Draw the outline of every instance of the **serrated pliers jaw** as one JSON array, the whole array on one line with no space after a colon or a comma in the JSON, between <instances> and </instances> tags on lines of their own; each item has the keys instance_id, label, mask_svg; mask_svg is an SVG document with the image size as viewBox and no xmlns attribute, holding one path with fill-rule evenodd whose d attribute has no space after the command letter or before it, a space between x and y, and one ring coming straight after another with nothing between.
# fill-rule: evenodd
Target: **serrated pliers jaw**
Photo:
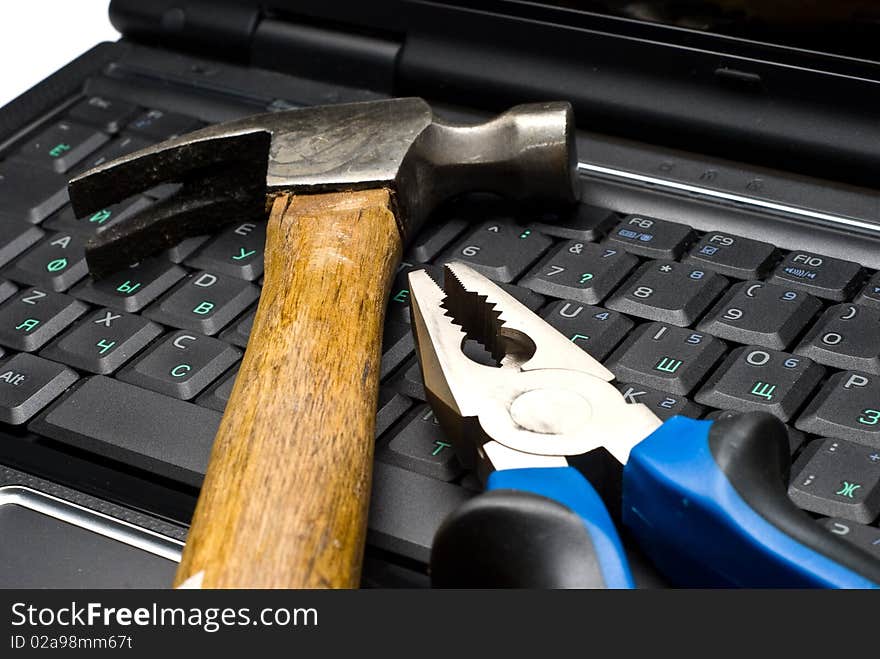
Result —
<instances>
[{"instance_id":1,"label":"serrated pliers jaw","mask_svg":"<svg viewBox=\"0 0 880 659\"><path fill-rule=\"evenodd\" d=\"M611 383L614 374L498 286L460 262L446 265L444 290L422 269L409 274L412 321L427 395L441 425L465 466L474 467L483 475L494 469L566 465L566 456L578 455L602 446L624 464L632 447L660 425L660 420L641 404L629 404ZM468 338L480 342L500 365L491 367L471 360L461 349Z\"/></svg>"}]
</instances>

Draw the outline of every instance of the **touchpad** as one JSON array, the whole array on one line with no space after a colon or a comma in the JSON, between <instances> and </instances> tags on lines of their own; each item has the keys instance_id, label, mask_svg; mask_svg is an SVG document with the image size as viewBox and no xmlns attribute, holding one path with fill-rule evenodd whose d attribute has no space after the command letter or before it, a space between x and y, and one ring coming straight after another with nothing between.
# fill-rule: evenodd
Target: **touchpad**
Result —
<instances>
[{"instance_id":1,"label":"touchpad","mask_svg":"<svg viewBox=\"0 0 880 659\"><path fill-rule=\"evenodd\" d=\"M180 550L171 540L131 525L25 488L2 487L0 494L0 588L170 588L177 565L173 557Z\"/></svg>"}]
</instances>

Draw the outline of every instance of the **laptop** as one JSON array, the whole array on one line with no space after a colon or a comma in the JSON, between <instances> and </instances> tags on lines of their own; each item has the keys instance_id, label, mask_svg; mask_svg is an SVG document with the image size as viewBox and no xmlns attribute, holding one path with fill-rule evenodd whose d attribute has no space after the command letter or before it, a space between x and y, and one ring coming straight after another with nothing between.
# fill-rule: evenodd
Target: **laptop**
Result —
<instances>
[{"instance_id":1,"label":"laptop","mask_svg":"<svg viewBox=\"0 0 880 659\"><path fill-rule=\"evenodd\" d=\"M409 246L388 303L376 428L376 456L363 585L375 587L424 587L433 535L446 515L481 490L477 479L461 467L426 403L409 324L406 271L460 259L491 278L612 370L627 401L644 403L663 419L676 414L713 419L752 410L769 410L788 424L793 462L788 495L823 527L880 556L880 199L875 189L880 153L876 14L867 2L801 9L794 3L725 2L643 3L561 0L375 0L366 4L323 0L141 2L113 0L109 15L123 39L96 46L0 110L0 587L169 587L217 430L246 345L260 291L264 225L243 222L211 236L195 237L118 275L92 282L82 249L89 237L174 192L168 184L82 219L73 216L65 189L69 177L107 160L207 124L267 111L406 95L424 96L446 118L472 122L519 102L567 99L577 116L581 203L570 211L511 208L475 195L449 203ZM600 255L589 286L560 273L558 264L586 250ZM619 474L592 461L577 463L613 506ZM664 579L633 549L634 576L642 587L664 586ZM190 348L184 366L176 346L184 335Z\"/></svg>"}]
</instances>

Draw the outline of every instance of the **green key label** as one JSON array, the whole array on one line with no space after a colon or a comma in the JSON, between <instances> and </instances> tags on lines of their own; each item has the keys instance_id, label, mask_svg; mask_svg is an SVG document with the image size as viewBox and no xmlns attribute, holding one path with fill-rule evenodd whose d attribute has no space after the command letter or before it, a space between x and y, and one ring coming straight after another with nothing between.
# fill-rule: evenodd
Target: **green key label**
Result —
<instances>
[{"instance_id":1,"label":"green key label","mask_svg":"<svg viewBox=\"0 0 880 659\"><path fill-rule=\"evenodd\" d=\"M193 309L193 313L200 315L206 315L210 313L214 307L214 303L207 301L203 301L197 306Z\"/></svg>"},{"instance_id":2,"label":"green key label","mask_svg":"<svg viewBox=\"0 0 880 659\"><path fill-rule=\"evenodd\" d=\"M752 388L750 393L758 397L764 398L771 401L777 385L772 385L758 381L757 381Z\"/></svg>"},{"instance_id":3,"label":"green key label","mask_svg":"<svg viewBox=\"0 0 880 659\"><path fill-rule=\"evenodd\" d=\"M682 364L684 362L668 357L664 357L655 365L654 370L674 374Z\"/></svg>"},{"instance_id":4,"label":"green key label","mask_svg":"<svg viewBox=\"0 0 880 659\"><path fill-rule=\"evenodd\" d=\"M858 419L858 423L871 426L876 425L880 422L880 410L872 409L865 409L862 411L862 415Z\"/></svg>"},{"instance_id":5,"label":"green key label","mask_svg":"<svg viewBox=\"0 0 880 659\"><path fill-rule=\"evenodd\" d=\"M29 318L21 322L15 329L20 330L26 333L30 332L40 324L40 320L31 318Z\"/></svg>"},{"instance_id":6,"label":"green key label","mask_svg":"<svg viewBox=\"0 0 880 659\"><path fill-rule=\"evenodd\" d=\"M52 260L48 263L46 267L48 272L56 272L60 271L64 269L68 266L68 260L62 257L62 258Z\"/></svg>"},{"instance_id":7,"label":"green key label","mask_svg":"<svg viewBox=\"0 0 880 659\"><path fill-rule=\"evenodd\" d=\"M103 355L109 350L113 348L117 343L114 341L109 341L106 339L101 339L96 345L99 349L99 353Z\"/></svg>"},{"instance_id":8,"label":"green key label","mask_svg":"<svg viewBox=\"0 0 880 659\"><path fill-rule=\"evenodd\" d=\"M91 216L88 220L89 223L93 223L101 225L109 219L113 212L107 209L102 209Z\"/></svg>"},{"instance_id":9,"label":"green key label","mask_svg":"<svg viewBox=\"0 0 880 659\"><path fill-rule=\"evenodd\" d=\"M437 439L434 443L436 447L430 455L435 456L437 455L446 448L451 447L451 444L445 442Z\"/></svg>"},{"instance_id":10,"label":"green key label","mask_svg":"<svg viewBox=\"0 0 880 659\"><path fill-rule=\"evenodd\" d=\"M140 282L136 283L132 283L131 280L127 280L116 288L116 291L127 295L133 293L141 286Z\"/></svg>"},{"instance_id":11,"label":"green key label","mask_svg":"<svg viewBox=\"0 0 880 659\"><path fill-rule=\"evenodd\" d=\"M59 143L49 150L50 156L54 158L58 158L66 152L70 150L70 145L65 143Z\"/></svg>"},{"instance_id":12,"label":"green key label","mask_svg":"<svg viewBox=\"0 0 880 659\"><path fill-rule=\"evenodd\" d=\"M188 364L179 364L170 370L170 374L174 377L179 378L185 377L193 368Z\"/></svg>"},{"instance_id":13,"label":"green key label","mask_svg":"<svg viewBox=\"0 0 880 659\"><path fill-rule=\"evenodd\" d=\"M841 489L835 492L835 494L851 499L854 498L854 494L855 490L861 488L861 485L856 483L852 483L845 481L841 481Z\"/></svg>"},{"instance_id":14,"label":"green key label","mask_svg":"<svg viewBox=\"0 0 880 659\"><path fill-rule=\"evenodd\" d=\"M240 250L238 255L233 255L231 259L238 261L243 260L255 254L256 254L256 250L246 250L242 247Z\"/></svg>"}]
</instances>

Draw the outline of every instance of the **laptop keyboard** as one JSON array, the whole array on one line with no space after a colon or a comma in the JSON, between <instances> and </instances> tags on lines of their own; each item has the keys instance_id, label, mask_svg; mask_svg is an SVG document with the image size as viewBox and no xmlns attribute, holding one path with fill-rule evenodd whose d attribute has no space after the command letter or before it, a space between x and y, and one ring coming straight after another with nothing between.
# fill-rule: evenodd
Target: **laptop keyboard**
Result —
<instances>
[{"instance_id":1,"label":"laptop keyboard","mask_svg":"<svg viewBox=\"0 0 880 659\"><path fill-rule=\"evenodd\" d=\"M409 322L406 271L424 266L440 277L443 262L462 260L495 281L612 370L627 401L645 403L662 419L678 414L707 419L753 410L770 411L789 425L794 464L789 492L793 500L829 529L877 552L880 482L880 275L853 263L813 253L786 252L760 240L717 232L702 233L673 219L626 215L582 204L569 217L484 215L476 224L454 210L413 240L392 288L386 322L377 428L376 471L370 542L381 549L423 562L427 559L431 535L444 516L477 489L476 479L461 468L425 400ZM167 185L82 219L74 218L64 190L69 175L202 124L194 118L97 96L83 100L0 162L0 424L10 433L30 432L101 461L189 487L197 488L253 322L263 268L264 223L243 223L211 236L190 239L160 255L98 282L89 279L82 249L89 237L174 191ZM479 362L487 357L474 347L470 355Z\"/></svg>"}]
</instances>

